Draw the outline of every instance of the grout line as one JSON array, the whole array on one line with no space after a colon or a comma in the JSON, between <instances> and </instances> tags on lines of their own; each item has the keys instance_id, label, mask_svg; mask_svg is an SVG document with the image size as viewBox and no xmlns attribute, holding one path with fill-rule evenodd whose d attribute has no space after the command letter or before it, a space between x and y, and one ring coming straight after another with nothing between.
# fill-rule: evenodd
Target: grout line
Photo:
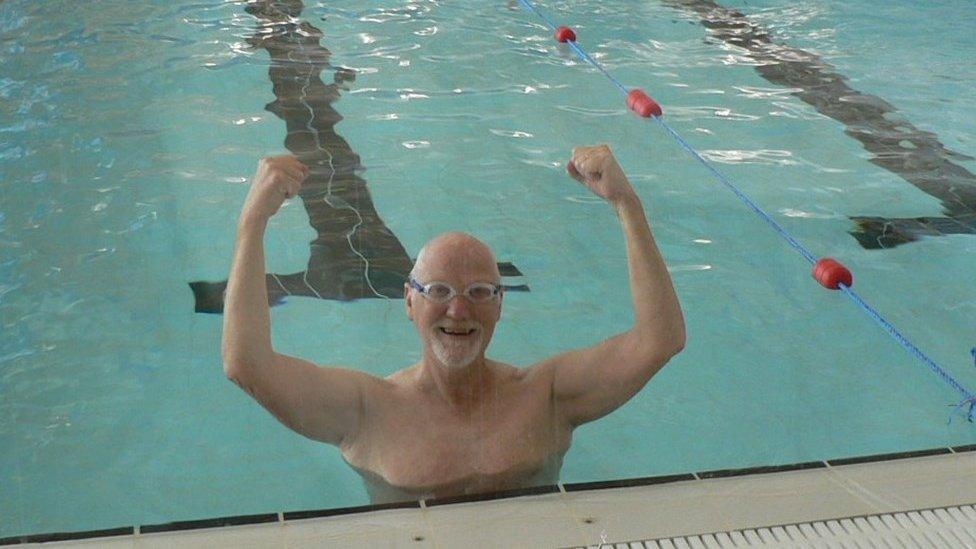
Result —
<instances>
[{"instance_id":1,"label":"grout line","mask_svg":"<svg viewBox=\"0 0 976 549\"><path fill-rule=\"evenodd\" d=\"M420 502L421 506L419 511L420 515L420 519L424 529L424 534L433 546L433 549L440 549L445 546L442 537L442 532L435 529L432 520L434 518L426 505L426 500L422 499Z\"/></svg>"},{"instance_id":2,"label":"grout line","mask_svg":"<svg viewBox=\"0 0 976 549\"><path fill-rule=\"evenodd\" d=\"M566 510L577 536L577 539L583 541L579 546L586 547L585 540L590 539L592 533L582 519L590 514L590 510L585 503L578 501L578 497L582 492L574 492L570 493L563 491L557 500ZM557 486L564 489L562 483L557 483Z\"/></svg>"},{"instance_id":3,"label":"grout line","mask_svg":"<svg viewBox=\"0 0 976 549\"><path fill-rule=\"evenodd\" d=\"M282 524L285 522L284 519L283 512L280 511L277 513L278 517L278 521L281 525Z\"/></svg>"}]
</instances>

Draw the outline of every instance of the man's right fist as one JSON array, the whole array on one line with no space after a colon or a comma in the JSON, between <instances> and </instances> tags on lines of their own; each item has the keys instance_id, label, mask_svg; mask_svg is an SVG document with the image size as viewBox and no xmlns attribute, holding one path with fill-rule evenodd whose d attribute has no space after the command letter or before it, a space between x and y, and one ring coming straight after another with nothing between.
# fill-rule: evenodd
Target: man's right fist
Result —
<instances>
[{"instance_id":1,"label":"man's right fist","mask_svg":"<svg viewBox=\"0 0 976 549\"><path fill-rule=\"evenodd\" d=\"M582 183L595 193L614 205L619 201L625 199L634 194L633 189L607 143L593 146L582 146L574 148L572 152L572 158L567 165L567 170L571 177Z\"/></svg>"},{"instance_id":2,"label":"man's right fist","mask_svg":"<svg viewBox=\"0 0 976 549\"><path fill-rule=\"evenodd\" d=\"M283 155L263 158L259 163L257 171L254 177L241 214L242 219L261 221L266 221L276 214L285 199L296 196L308 174L309 168L292 155Z\"/></svg>"}]
</instances>

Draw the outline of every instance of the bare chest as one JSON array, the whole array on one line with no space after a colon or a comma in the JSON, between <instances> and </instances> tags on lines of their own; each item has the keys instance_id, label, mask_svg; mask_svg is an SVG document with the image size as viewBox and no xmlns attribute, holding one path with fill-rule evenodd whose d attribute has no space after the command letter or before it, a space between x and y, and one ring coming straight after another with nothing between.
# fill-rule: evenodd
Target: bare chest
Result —
<instances>
[{"instance_id":1,"label":"bare chest","mask_svg":"<svg viewBox=\"0 0 976 549\"><path fill-rule=\"evenodd\" d=\"M571 429L556 418L546 394L532 394L531 388L509 391L492 404L469 414L459 415L434 405L405 401L392 401L371 415L371 422L363 434L343 453L349 463L377 483L408 493L438 496L505 489L556 481L563 456L570 445Z\"/></svg>"}]
</instances>

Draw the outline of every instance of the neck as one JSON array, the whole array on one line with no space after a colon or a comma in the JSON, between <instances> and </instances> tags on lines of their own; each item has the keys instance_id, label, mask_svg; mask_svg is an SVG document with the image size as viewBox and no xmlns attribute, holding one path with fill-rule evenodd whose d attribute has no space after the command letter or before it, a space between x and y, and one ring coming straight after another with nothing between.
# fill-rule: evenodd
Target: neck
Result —
<instances>
[{"instance_id":1,"label":"neck","mask_svg":"<svg viewBox=\"0 0 976 549\"><path fill-rule=\"evenodd\" d=\"M463 409L472 407L483 402L493 385L493 375L488 361L481 355L471 363L462 367L450 367L446 366L432 356L425 356L420 365L420 379L421 385L438 394L444 401L453 407Z\"/></svg>"}]
</instances>

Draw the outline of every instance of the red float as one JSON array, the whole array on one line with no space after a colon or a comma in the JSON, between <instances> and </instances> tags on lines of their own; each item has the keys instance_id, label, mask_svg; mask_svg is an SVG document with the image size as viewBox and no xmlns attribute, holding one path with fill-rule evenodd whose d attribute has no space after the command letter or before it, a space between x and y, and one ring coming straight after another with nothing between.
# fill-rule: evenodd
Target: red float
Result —
<instances>
[{"instance_id":1,"label":"red float","mask_svg":"<svg viewBox=\"0 0 976 549\"><path fill-rule=\"evenodd\" d=\"M629 92L627 99L627 104L630 109L641 117L650 117L651 115L658 117L662 115L662 110L660 106L655 100L649 97L642 89L636 88Z\"/></svg>"},{"instance_id":2,"label":"red float","mask_svg":"<svg viewBox=\"0 0 976 549\"><path fill-rule=\"evenodd\" d=\"M815 265L812 274L815 279L822 285L827 288L836 290L841 283L848 287L852 287L853 279L852 273L841 263L831 258L821 258Z\"/></svg>"},{"instance_id":3,"label":"red float","mask_svg":"<svg viewBox=\"0 0 976 549\"><path fill-rule=\"evenodd\" d=\"M574 31L570 28L566 26L559 26L556 31L555 36L558 41L564 43L568 41L576 42L576 35Z\"/></svg>"}]
</instances>

